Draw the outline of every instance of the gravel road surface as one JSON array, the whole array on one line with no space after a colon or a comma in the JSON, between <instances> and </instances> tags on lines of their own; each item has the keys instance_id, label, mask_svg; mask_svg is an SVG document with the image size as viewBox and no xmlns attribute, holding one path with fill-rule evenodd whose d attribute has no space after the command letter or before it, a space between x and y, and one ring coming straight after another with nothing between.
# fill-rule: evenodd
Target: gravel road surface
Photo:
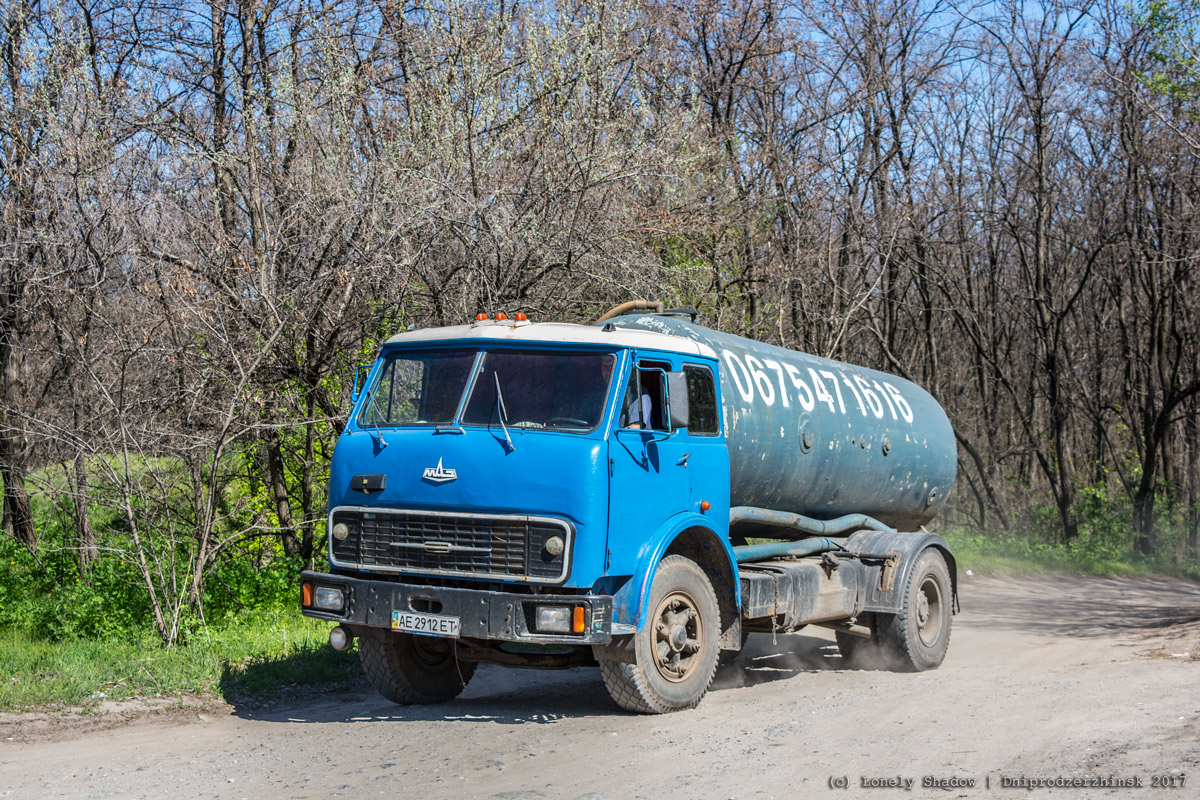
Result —
<instances>
[{"instance_id":1,"label":"gravel road surface","mask_svg":"<svg viewBox=\"0 0 1200 800\"><path fill-rule=\"evenodd\" d=\"M941 669L920 675L845 669L829 632L813 628L788 636L753 635L739 659L719 672L711 692L695 711L656 717L626 714L610 703L596 668L544 673L483 666L461 698L443 706L399 707L380 698L365 683L327 692L299 689L235 705L189 700L182 709L143 704L80 720L41 715L0 716L0 798L71 798L490 798L504 800L547 798L979 798L1200 797L1200 585L1180 580L1050 577L964 578L949 654ZM1026 787L1037 780L1077 785Z\"/></svg>"}]
</instances>

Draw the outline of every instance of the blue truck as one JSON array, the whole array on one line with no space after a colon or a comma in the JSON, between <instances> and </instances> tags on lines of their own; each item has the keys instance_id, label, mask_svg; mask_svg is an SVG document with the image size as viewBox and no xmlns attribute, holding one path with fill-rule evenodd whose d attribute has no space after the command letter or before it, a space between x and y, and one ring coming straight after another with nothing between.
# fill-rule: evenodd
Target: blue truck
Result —
<instances>
[{"instance_id":1,"label":"blue truck","mask_svg":"<svg viewBox=\"0 0 1200 800\"><path fill-rule=\"evenodd\" d=\"M898 377L718 332L695 324L695 315L637 301L591 325L529 322L523 314L480 316L470 325L406 331L389 339L365 374L331 461L328 513L328 570L302 573L303 614L336 623L329 642L341 650L357 639L363 668L382 696L401 704L450 701L464 689L479 663L531 668L598 667L614 702L631 712L662 713L694 707L706 693L722 658L737 654L750 631L788 633L810 624L832 629L846 663L919 671L939 667L947 650L957 598L956 563L944 539L923 529L943 505L955 479L957 456L953 430L943 410L925 390Z\"/></svg>"}]
</instances>

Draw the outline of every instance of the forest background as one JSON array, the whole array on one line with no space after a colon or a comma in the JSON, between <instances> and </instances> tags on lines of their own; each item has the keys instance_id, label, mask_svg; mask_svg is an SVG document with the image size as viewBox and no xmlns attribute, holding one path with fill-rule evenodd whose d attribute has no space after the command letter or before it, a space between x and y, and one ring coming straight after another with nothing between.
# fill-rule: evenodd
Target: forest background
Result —
<instances>
[{"instance_id":1,"label":"forest background","mask_svg":"<svg viewBox=\"0 0 1200 800\"><path fill-rule=\"evenodd\" d=\"M370 0L4 0L0 18L0 477L4 488L0 612L6 652L56 640L196 644L224 631L228 641L277 641L281 654L317 649L324 632L302 628L294 612L296 571L324 558L324 482L359 362L370 361L385 337L406 327L463 323L479 312L524 311L534 320L588 322L615 303L641 296L699 310L706 326L906 376L928 388L951 415L959 445L959 481L942 522L962 544L1196 572L1200 559L1200 2L891 0L518 2ZM261 648L243 653L245 664L271 656Z\"/></svg>"}]
</instances>

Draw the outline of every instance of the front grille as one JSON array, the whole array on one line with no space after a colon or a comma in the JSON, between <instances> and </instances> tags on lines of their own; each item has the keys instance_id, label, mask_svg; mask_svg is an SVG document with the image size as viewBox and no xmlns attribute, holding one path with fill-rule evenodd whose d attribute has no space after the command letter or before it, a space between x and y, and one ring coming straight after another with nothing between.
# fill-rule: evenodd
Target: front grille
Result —
<instances>
[{"instance_id":1,"label":"front grille","mask_svg":"<svg viewBox=\"0 0 1200 800\"><path fill-rule=\"evenodd\" d=\"M429 574L514 579L551 583L565 579L573 529L568 522L552 518L515 515L469 514L425 511L340 508L333 510L331 524L346 522L351 534L342 542L331 537L331 559L336 566ZM545 549L546 540L554 536L562 538L565 544L562 554L553 557Z\"/></svg>"}]
</instances>

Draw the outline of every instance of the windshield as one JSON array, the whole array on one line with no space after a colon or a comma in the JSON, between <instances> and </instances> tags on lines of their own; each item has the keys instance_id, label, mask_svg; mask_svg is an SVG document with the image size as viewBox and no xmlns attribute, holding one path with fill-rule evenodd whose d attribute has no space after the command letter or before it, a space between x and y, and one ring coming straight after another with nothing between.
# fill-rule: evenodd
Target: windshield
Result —
<instances>
[{"instance_id":1,"label":"windshield","mask_svg":"<svg viewBox=\"0 0 1200 800\"><path fill-rule=\"evenodd\" d=\"M422 353L404 353L390 356L380 370L359 416L358 425L365 427L410 425L438 425L452 422L477 354L473 349Z\"/></svg>"},{"instance_id":2,"label":"windshield","mask_svg":"<svg viewBox=\"0 0 1200 800\"><path fill-rule=\"evenodd\" d=\"M518 429L541 429L579 433L592 430L600 424L616 357L609 353L520 352L492 350L485 353L462 419L463 425L504 425ZM498 403L497 387L501 398Z\"/></svg>"}]
</instances>

